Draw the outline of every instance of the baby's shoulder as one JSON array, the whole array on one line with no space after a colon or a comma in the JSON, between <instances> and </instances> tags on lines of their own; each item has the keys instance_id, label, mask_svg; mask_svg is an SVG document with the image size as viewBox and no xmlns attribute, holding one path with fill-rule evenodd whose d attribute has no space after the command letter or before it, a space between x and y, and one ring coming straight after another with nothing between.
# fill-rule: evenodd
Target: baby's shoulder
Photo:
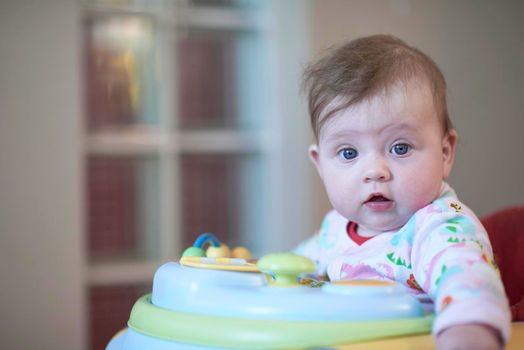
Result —
<instances>
[{"instance_id":1,"label":"baby's shoulder","mask_svg":"<svg viewBox=\"0 0 524 350\"><path fill-rule=\"evenodd\" d=\"M425 207L421 209L416 213L419 217L429 219L441 218L445 220L455 216L467 216L472 218L477 219L477 217L473 211L466 205L462 202L454 195L450 195L446 196L442 196L438 198L429 204Z\"/></svg>"},{"instance_id":2,"label":"baby's shoulder","mask_svg":"<svg viewBox=\"0 0 524 350\"><path fill-rule=\"evenodd\" d=\"M476 217L473 211L458 199L456 192L445 182L442 185L439 196L426 206L417 211L415 215L422 219L422 218L431 219L441 217L445 219L451 216L463 215Z\"/></svg>"},{"instance_id":3,"label":"baby's shoulder","mask_svg":"<svg viewBox=\"0 0 524 350\"><path fill-rule=\"evenodd\" d=\"M486 235L485 230L476 214L453 194L451 195L445 195L440 197L425 207L421 209L415 214L417 231L420 238L425 237L424 233L433 235L435 232L446 238L451 242L460 241L464 238L476 238L481 237L483 240Z\"/></svg>"}]
</instances>

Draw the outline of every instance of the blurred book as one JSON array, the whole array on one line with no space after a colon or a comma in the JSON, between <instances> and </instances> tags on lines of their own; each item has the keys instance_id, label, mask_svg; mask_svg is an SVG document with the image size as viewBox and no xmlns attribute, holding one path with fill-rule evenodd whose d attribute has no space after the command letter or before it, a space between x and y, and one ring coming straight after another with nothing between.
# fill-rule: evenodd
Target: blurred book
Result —
<instances>
[{"instance_id":1,"label":"blurred book","mask_svg":"<svg viewBox=\"0 0 524 350\"><path fill-rule=\"evenodd\" d=\"M112 16L90 17L85 22L84 40L85 44L84 63L87 126L90 131L105 127L123 127L133 124L158 124L160 119L158 101L158 53L155 44L156 29L150 21L141 17L126 15L116 15Z\"/></svg>"},{"instance_id":2,"label":"blurred book","mask_svg":"<svg viewBox=\"0 0 524 350\"><path fill-rule=\"evenodd\" d=\"M137 251L136 202L136 172L132 158L112 158L90 157L87 166L87 217L88 253L90 258L105 258L129 256Z\"/></svg>"},{"instance_id":3,"label":"blurred book","mask_svg":"<svg viewBox=\"0 0 524 350\"><path fill-rule=\"evenodd\" d=\"M104 350L111 338L119 331L126 327L131 308L139 297L151 292L151 286L147 285L120 285L116 286L103 286L91 287L89 290L89 304L88 302L89 312L90 350Z\"/></svg>"},{"instance_id":4,"label":"blurred book","mask_svg":"<svg viewBox=\"0 0 524 350\"><path fill-rule=\"evenodd\" d=\"M220 33L212 33L204 31L190 31L178 40L179 81L180 127L185 128L222 128L234 126L236 112L234 108L235 104L235 71L234 34L228 32Z\"/></svg>"},{"instance_id":5,"label":"blurred book","mask_svg":"<svg viewBox=\"0 0 524 350\"><path fill-rule=\"evenodd\" d=\"M186 155L181 158L182 180L182 199L183 247L191 246L199 234L206 232L214 233L219 239L231 247L238 243L237 208L238 204L238 171L236 167L236 159L230 156L200 155Z\"/></svg>"}]
</instances>

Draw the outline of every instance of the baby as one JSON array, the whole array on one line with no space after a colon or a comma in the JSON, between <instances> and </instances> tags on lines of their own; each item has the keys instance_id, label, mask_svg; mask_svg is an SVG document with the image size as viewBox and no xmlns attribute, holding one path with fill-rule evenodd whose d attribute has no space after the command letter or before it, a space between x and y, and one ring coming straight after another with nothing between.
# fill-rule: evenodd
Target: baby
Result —
<instances>
[{"instance_id":1,"label":"baby","mask_svg":"<svg viewBox=\"0 0 524 350\"><path fill-rule=\"evenodd\" d=\"M310 157L322 179L334 210L327 214L318 233L297 248L296 252L316 261L318 274L327 274L330 280L353 279L375 279L395 281L405 286L410 293L420 298L431 297L437 315L433 329L438 349L500 349L508 339L510 331L510 313L503 286L493 261L493 255L487 233L473 212L458 200L454 191L445 181L451 173L458 136L448 116L446 100L446 83L438 67L427 55L392 36L376 35L355 40L333 50L305 70L304 87L307 92L311 122L317 143L309 147Z\"/></svg>"}]
</instances>

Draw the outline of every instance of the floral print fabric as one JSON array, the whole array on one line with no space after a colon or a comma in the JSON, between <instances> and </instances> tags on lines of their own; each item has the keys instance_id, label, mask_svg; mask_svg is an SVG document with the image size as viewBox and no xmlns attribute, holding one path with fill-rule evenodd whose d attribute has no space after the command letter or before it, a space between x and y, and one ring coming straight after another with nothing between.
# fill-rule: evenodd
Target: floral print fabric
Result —
<instances>
[{"instance_id":1,"label":"floral print fabric","mask_svg":"<svg viewBox=\"0 0 524 350\"><path fill-rule=\"evenodd\" d=\"M434 334L453 325L469 323L480 323L489 325L499 330L506 341L509 337L510 327L510 316L508 304L502 283L493 259L493 254L487 233L474 213L457 199L455 192L447 184L443 183L439 198L415 213L405 225L398 231L385 232L359 245L352 241L347 234L348 220L335 211L328 212L318 232L295 249L296 253L307 256L316 262L318 274L328 276L330 280L353 279L369 279L392 280L404 285L408 292L423 299L429 296L434 303L434 308L437 316L433 329Z\"/></svg>"}]
</instances>

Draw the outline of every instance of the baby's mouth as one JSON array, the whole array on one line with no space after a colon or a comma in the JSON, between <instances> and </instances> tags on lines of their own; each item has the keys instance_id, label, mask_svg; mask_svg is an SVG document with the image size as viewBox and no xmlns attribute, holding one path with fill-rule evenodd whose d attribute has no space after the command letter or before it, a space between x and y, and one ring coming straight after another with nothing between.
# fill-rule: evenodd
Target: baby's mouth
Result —
<instances>
[{"instance_id":1,"label":"baby's mouth","mask_svg":"<svg viewBox=\"0 0 524 350\"><path fill-rule=\"evenodd\" d=\"M366 201L366 203L369 202L382 202L391 201L390 199L386 197L381 194L371 194Z\"/></svg>"},{"instance_id":2,"label":"baby's mouth","mask_svg":"<svg viewBox=\"0 0 524 350\"><path fill-rule=\"evenodd\" d=\"M393 201L385 196L379 193L375 193L371 195L370 195L366 201L365 200L364 205L374 211L385 211L390 209L393 205Z\"/></svg>"}]
</instances>

